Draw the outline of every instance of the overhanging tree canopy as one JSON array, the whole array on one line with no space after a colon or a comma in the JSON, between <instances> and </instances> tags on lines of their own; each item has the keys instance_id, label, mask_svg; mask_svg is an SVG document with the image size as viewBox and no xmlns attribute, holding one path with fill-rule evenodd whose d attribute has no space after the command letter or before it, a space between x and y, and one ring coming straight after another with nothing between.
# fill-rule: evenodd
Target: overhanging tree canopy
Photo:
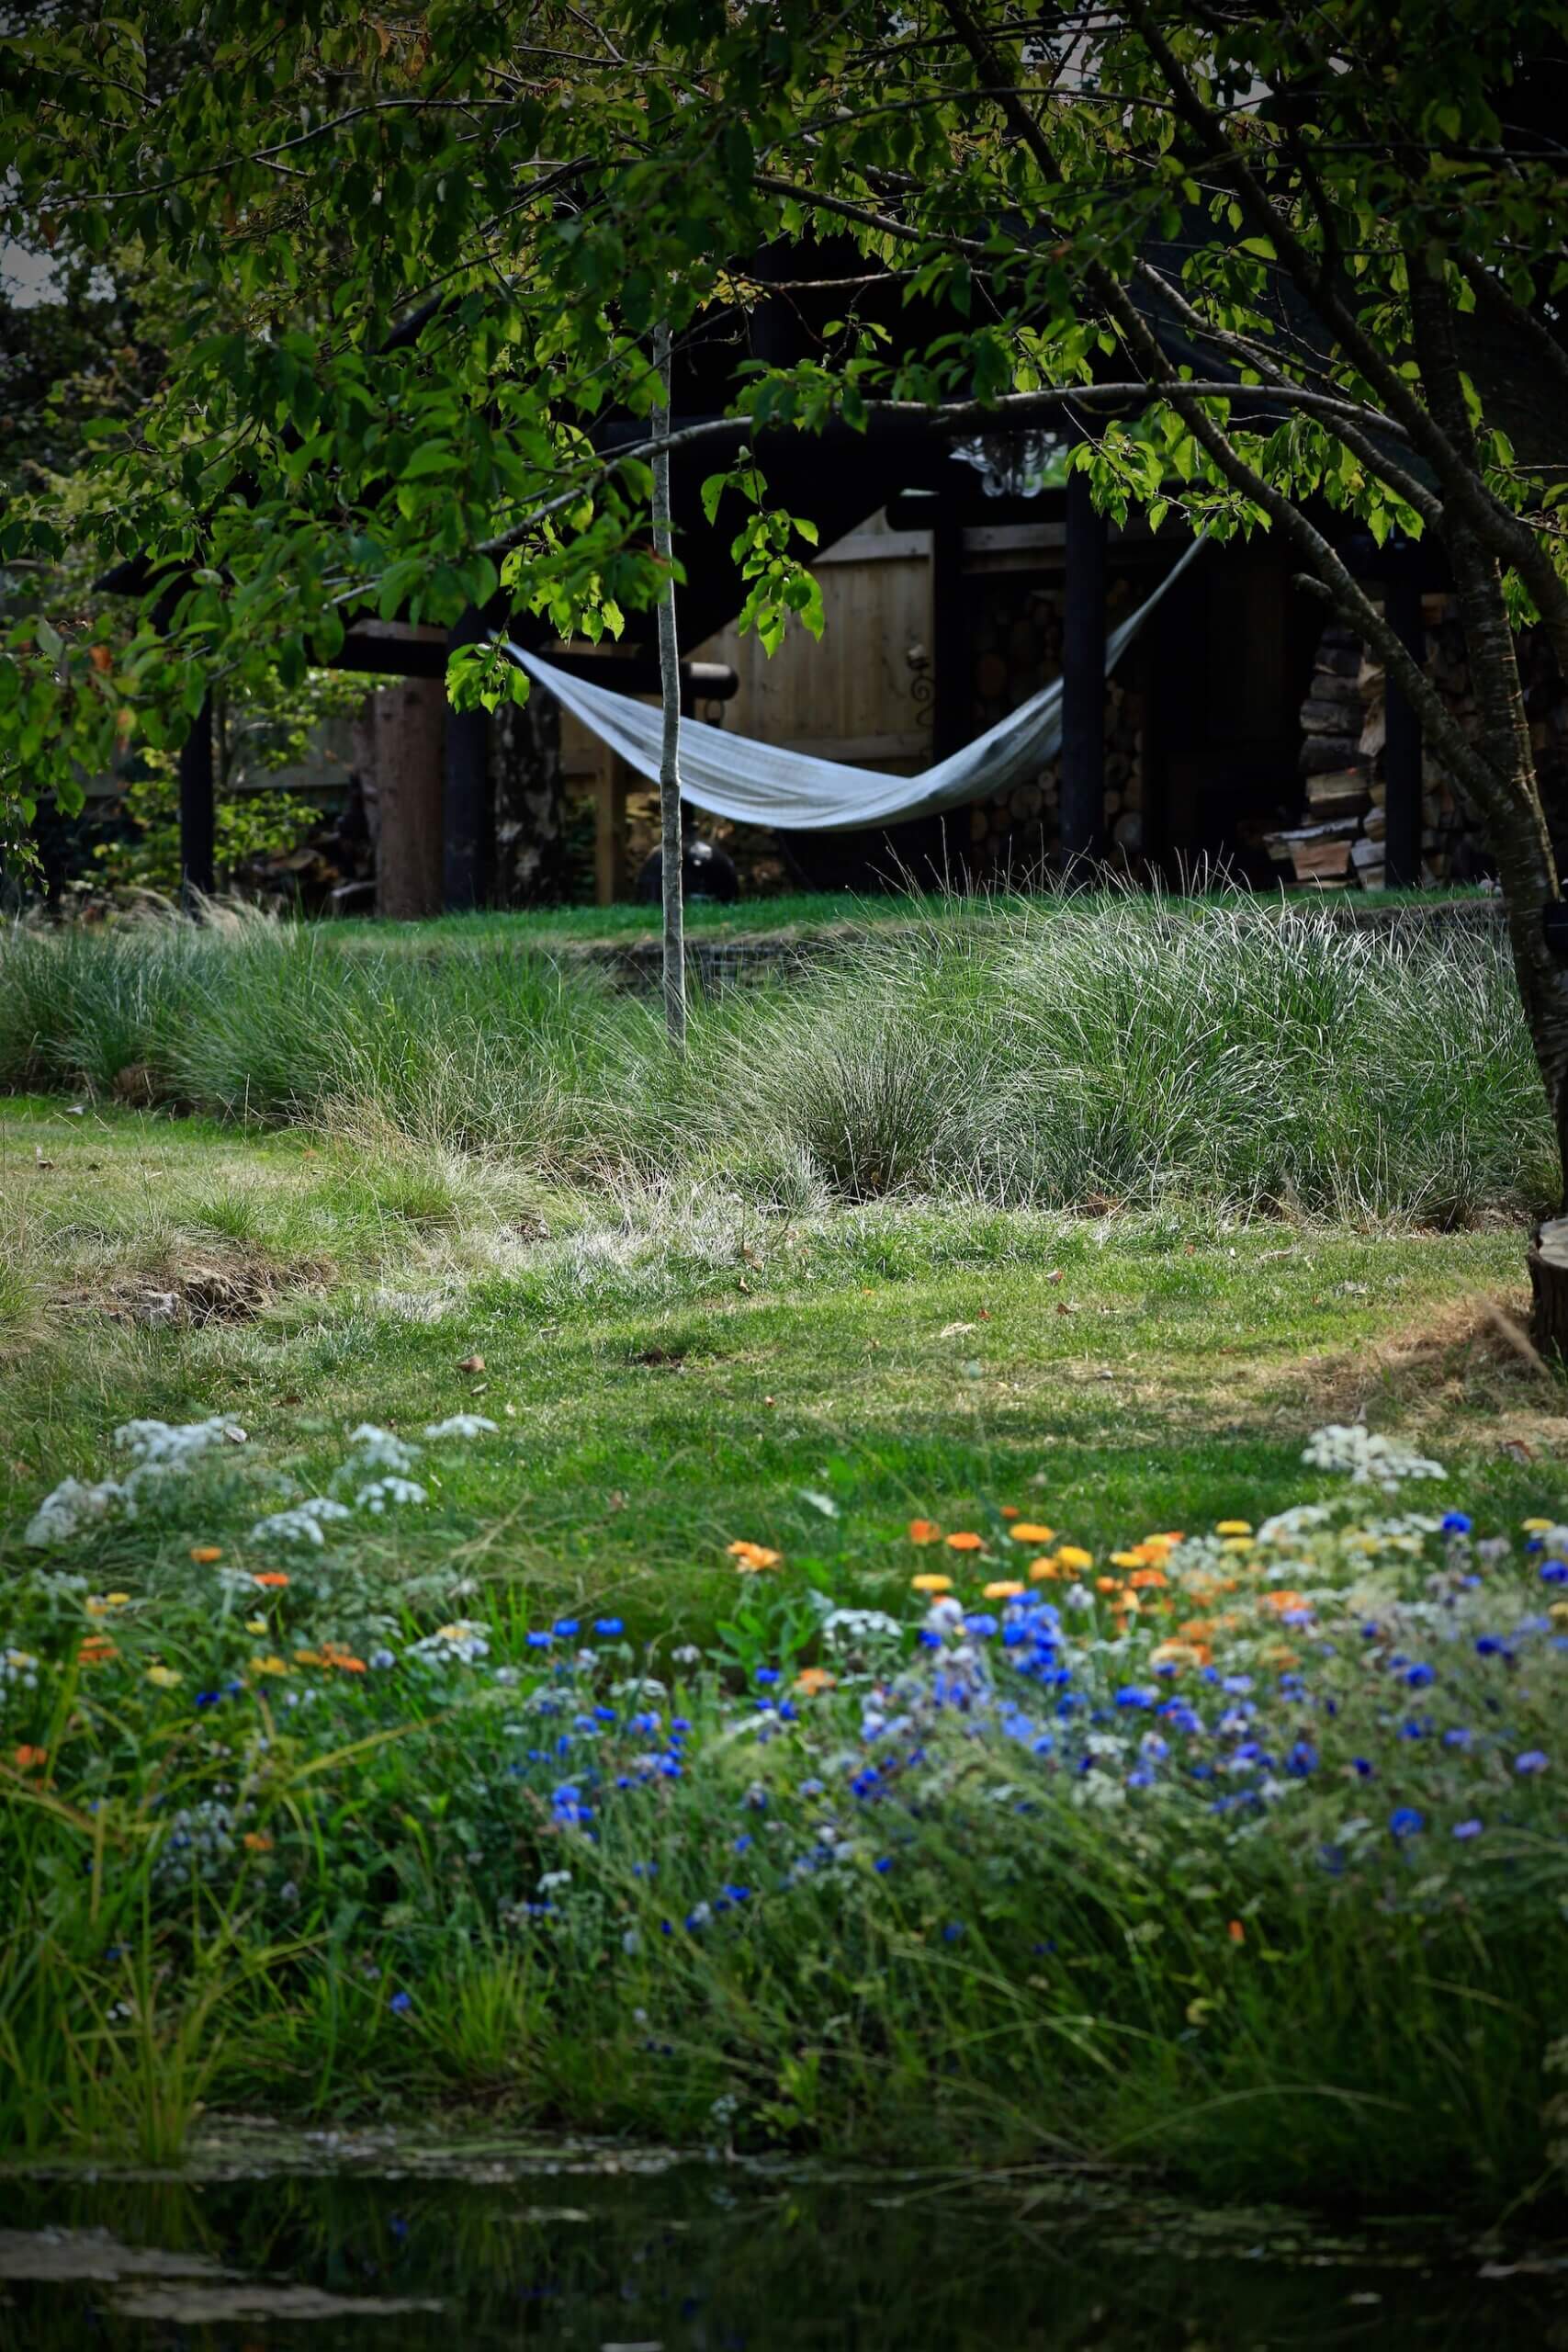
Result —
<instances>
[{"instance_id":1,"label":"overhanging tree canopy","mask_svg":"<svg viewBox=\"0 0 1568 2352\"><path fill-rule=\"evenodd\" d=\"M1322 0L1308 12L1140 0L1124 9L1021 9L999 0L784 0L741 9L713 0L513 0L364 11L344 0L162 0L103 19L64 1L7 53L3 161L15 228L75 254L135 236L185 275L190 330L142 416L99 441L82 523L107 550L152 546L187 579L172 608L109 647L85 615L30 622L0 685L16 791L39 775L58 787L124 730L176 730L214 664L242 676L258 644L302 666L367 611L447 621L498 596L590 635L655 602L661 574L648 542L651 331L663 319L716 394L677 446L711 450L715 511L734 515L750 621L769 634L814 610L806 502L777 500L751 455L764 431L877 433L926 417L998 428L1072 412L1088 434L1076 455L1102 508L1283 536L1316 590L1374 647L1486 832L1507 893L1515 962L1560 1135L1568 1140L1568 970L1551 943L1558 890L1510 625L1539 615L1568 671L1562 411L1564 7L1494 0ZM1471 741L1337 552L1324 514L1337 508L1382 538L1437 535L1451 566L1483 724ZM766 321L809 296L808 239L852 238L867 285L841 274L808 350L773 365ZM24 511L5 525L7 561L48 562L59 525ZM890 282L945 318L896 333L866 307ZM504 690L477 650L452 682L459 699ZM596 428L614 411L631 422L617 449Z\"/></svg>"}]
</instances>

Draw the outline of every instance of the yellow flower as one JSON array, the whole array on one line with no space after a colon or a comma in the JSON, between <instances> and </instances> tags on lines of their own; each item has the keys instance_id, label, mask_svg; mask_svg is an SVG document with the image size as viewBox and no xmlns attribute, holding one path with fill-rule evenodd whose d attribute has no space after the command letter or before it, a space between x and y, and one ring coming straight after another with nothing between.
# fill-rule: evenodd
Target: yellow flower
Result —
<instances>
[{"instance_id":1,"label":"yellow flower","mask_svg":"<svg viewBox=\"0 0 1568 2352\"><path fill-rule=\"evenodd\" d=\"M1215 1532L1223 1537L1249 1535L1254 1532L1251 1522L1236 1519L1226 1519L1217 1522Z\"/></svg>"},{"instance_id":2,"label":"yellow flower","mask_svg":"<svg viewBox=\"0 0 1568 2352\"><path fill-rule=\"evenodd\" d=\"M1040 1523L1019 1521L1008 1530L1011 1541L1022 1543L1047 1544L1054 1540L1054 1529Z\"/></svg>"},{"instance_id":3,"label":"yellow flower","mask_svg":"<svg viewBox=\"0 0 1568 2352\"><path fill-rule=\"evenodd\" d=\"M257 1616L245 1621L245 1630L254 1634L259 1634L267 1631L267 1621L263 1617Z\"/></svg>"},{"instance_id":4,"label":"yellow flower","mask_svg":"<svg viewBox=\"0 0 1568 2352\"><path fill-rule=\"evenodd\" d=\"M1250 1537L1241 1536L1233 1536L1223 1540L1222 1549L1228 1554L1247 1554L1253 1548Z\"/></svg>"},{"instance_id":5,"label":"yellow flower","mask_svg":"<svg viewBox=\"0 0 1568 2352\"><path fill-rule=\"evenodd\" d=\"M1020 1581L996 1581L986 1585L983 1589L983 1597L991 1600L1005 1600L1018 1598L1025 1592L1025 1586Z\"/></svg>"},{"instance_id":6,"label":"yellow flower","mask_svg":"<svg viewBox=\"0 0 1568 2352\"><path fill-rule=\"evenodd\" d=\"M1528 1533L1546 1533L1551 1530L1555 1523L1551 1519L1536 1516L1525 1519L1522 1522L1522 1529Z\"/></svg>"},{"instance_id":7,"label":"yellow flower","mask_svg":"<svg viewBox=\"0 0 1568 2352\"><path fill-rule=\"evenodd\" d=\"M1063 1569L1078 1570L1088 1568L1093 1565L1093 1554L1078 1546L1069 1544L1059 1547L1056 1556L1058 1564Z\"/></svg>"},{"instance_id":8,"label":"yellow flower","mask_svg":"<svg viewBox=\"0 0 1568 2352\"><path fill-rule=\"evenodd\" d=\"M953 1588L953 1579L944 1574L927 1572L915 1575L911 1579L912 1589L922 1593L938 1594L951 1591Z\"/></svg>"},{"instance_id":9,"label":"yellow flower","mask_svg":"<svg viewBox=\"0 0 1568 2352\"><path fill-rule=\"evenodd\" d=\"M161 1664L154 1664L148 1668L146 1679L162 1689L171 1689L177 1686L183 1679L178 1671Z\"/></svg>"},{"instance_id":10,"label":"yellow flower","mask_svg":"<svg viewBox=\"0 0 1568 2352\"><path fill-rule=\"evenodd\" d=\"M258 1675L287 1676L292 1671L289 1667L279 1656L269 1654L250 1660L251 1670Z\"/></svg>"},{"instance_id":11,"label":"yellow flower","mask_svg":"<svg viewBox=\"0 0 1568 2352\"><path fill-rule=\"evenodd\" d=\"M1029 1568L1030 1580L1035 1582L1057 1578L1060 1572L1058 1562L1054 1555L1044 1555L1031 1563Z\"/></svg>"},{"instance_id":12,"label":"yellow flower","mask_svg":"<svg viewBox=\"0 0 1568 2352\"><path fill-rule=\"evenodd\" d=\"M1110 1556L1111 1565L1117 1567L1138 1568L1144 1566L1147 1557L1145 1550L1141 1546L1133 1550L1113 1552Z\"/></svg>"}]
</instances>

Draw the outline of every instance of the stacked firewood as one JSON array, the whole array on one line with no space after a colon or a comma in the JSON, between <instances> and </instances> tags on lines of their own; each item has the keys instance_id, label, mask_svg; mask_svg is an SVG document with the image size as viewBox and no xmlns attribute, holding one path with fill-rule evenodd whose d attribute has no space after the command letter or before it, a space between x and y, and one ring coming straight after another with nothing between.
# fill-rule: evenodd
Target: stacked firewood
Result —
<instances>
[{"instance_id":1,"label":"stacked firewood","mask_svg":"<svg viewBox=\"0 0 1568 2352\"><path fill-rule=\"evenodd\" d=\"M1311 686L1301 711L1303 742L1299 760L1305 806L1302 825L1269 836L1268 847L1291 879L1320 888L1381 888L1385 876L1383 755L1386 733L1383 672L1352 631L1332 624L1320 639ZM1430 885L1478 874L1483 864L1449 778L1438 760L1427 751L1422 772L1422 882ZM1429 676L1466 733L1476 733L1478 722L1461 629L1440 594L1425 598L1425 663Z\"/></svg>"},{"instance_id":2,"label":"stacked firewood","mask_svg":"<svg viewBox=\"0 0 1568 2352\"><path fill-rule=\"evenodd\" d=\"M975 579L976 608L971 632L972 732L978 735L1062 671L1062 595L1058 589L1031 585L1020 600L1018 581L1005 574ZM977 876L1024 872L1055 853L1059 842L1059 763L1054 760L1027 782L973 804L968 813L971 863ZM1145 845L1144 707L1142 692L1128 678L1114 672L1106 684L1104 831L1109 854L1136 860ZM1121 580L1111 587L1111 624L1121 618L1132 601L1131 583Z\"/></svg>"}]
</instances>

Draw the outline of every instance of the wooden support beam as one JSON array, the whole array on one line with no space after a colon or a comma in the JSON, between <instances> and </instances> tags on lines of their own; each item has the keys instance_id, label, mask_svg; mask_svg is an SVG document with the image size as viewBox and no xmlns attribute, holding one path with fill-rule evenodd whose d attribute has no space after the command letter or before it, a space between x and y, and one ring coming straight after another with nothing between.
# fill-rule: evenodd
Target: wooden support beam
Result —
<instances>
[{"instance_id":1,"label":"wooden support beam","mask_svg":"<svg viewBox=\"0 0 1568 2352\"><path fill-rule=\"evenodd\" d=\"M1386 731L1383 758L1385 786L1384 880L1389 888L1416 887L1420 881L1422 860L1423 752L1420 722L1416 714L1391 678L1386 684ZM1384 616L1418 664L1425 667L1426 641L1420 574L1409 550L1394 553L1384 574Z\"/></svg>"},{"instance_id":2,"label":"wooden support beam","mask_svg":"<svg viewBox=\"0 0 1568 2352\"><path fill-rule=\"evenodd\" d=\"M972 690L967 604L963 573L963 529L950 512L942 508L932 520L931 539L932 750L938 762L963 748L969 739Z\"/></svg>"},{"instance_id":3,"label":"wooden support beam","mask_svg":"<svg viewBox=\"0 0 1568 2352\"><path fill-rule=\"evenodd\" d=\"M1105 522L1093 506L1088 476L1075 469L1067 477L1063 645L1063 734L1060 774L1060 845L1064 860L1098 858L1103 854L1105 656Z\"/></svg>"},{"instance_id":4,"label":"wooden support beam","mask_svg":"<svg viewBox=\"0 0 1568 2352\"><path fill-rule=\"evenodd\" d=\"M468 910L487 902L491 862L491 823L488 768L489 718L483 708L460 712L448 707L446 711L442 830L443 855L443 903L447 910ZM482 616L471 609L450 632L450 649L478 642L485 634Z\"/></svg>"},{"instance_id":5,"label":"wooden support beam","mask_svg":"<svg viewBox=\"0 0 1568 2352\"><path fill-rule=\"evenodd\" d=\"M626 814L628 786L637 780L636 774L619 755L611 753L595 779L595 903L608 906L630 898L630 879L626 851Z\"/></svg>"},{"instance_id":6,"label":"wooden support beam","mask_svg":"<svg viewBox=\"0 0 1568 2352\"><path fill-rule=\"evenodd\" d=\"M209 694L204 700L179 752L179 804L182 891L187 902L197 894L209 894L215 889L215 782L212 700Z\"/></svg>"}]
</instances>

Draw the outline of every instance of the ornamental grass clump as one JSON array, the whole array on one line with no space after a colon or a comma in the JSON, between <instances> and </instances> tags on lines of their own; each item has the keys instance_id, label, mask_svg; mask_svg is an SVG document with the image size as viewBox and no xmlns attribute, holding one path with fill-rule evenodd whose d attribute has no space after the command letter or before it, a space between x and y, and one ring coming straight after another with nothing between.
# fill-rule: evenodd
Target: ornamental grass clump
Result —
<instances>
[{"instance_id":1,"label":"ornamental grass clump","mask_svg":"<svg viewBox=\"0 0 1568 2352\"><path fill-rule=\"evenodd\" d=\"M824 1198L1100 1211L1200 1203L1228 1212L1446 1225L1542 1208L1555 1196L1551 1133L1504 943L1491 933L1424 926L1364 931L1314 910L1279 909L1238 894L1184 904L1115 894L1017 901L1006 921L969 922L958 908L863 942L810 973L694 1000L684 1057L666 1054L654 1008L582 963L446 938L423 954L344 943L328 927L146 918L108 933L12 931L0 939L0 1082L176 1102L238 1120L293 1121L512 1163L541 1178L609 1187L718 1184L786 1213Z\"/></svg>"},{"instance_id":2,"label":"ornamental grass clump","mask_svg":"<svg viewBox=\"0 0 1568 2352\"><path fill-rule=\"evenodd\" d=\"M920 1517L863 1560L844 1591L746 1533L717 1548L735 1601L703 1639L595 1606L540 1618L522 1588L466 1566L397 1577L367 1487L434 1485L457 1449L503 1442L484 1415L464 1412L411 1437L366 1422L345 1432L324 1493L259 1518L243 1542L161 1544L141 1572L99 1589L102 1517L73 1529L42 1510L0 1626L0 1773L14 1928L0 1957L1 2118L18 2144L61 2110L62 2052L92 2046L102 2084L59 2128L112 2139L125 2068L145 2065L149 2001L191 2076L204 2098L315 2109L504 2086L530 2112L578 2125L694 2136L720 2098L745 2140L970 2163L1067 2154L1159 2166L1207 2189L1394 2202L1430 2193L1490 2210L1552 2188L1548 2075L1568 1872L1560 1781L1568 1672L1568 1529L1538 1519L1511 1534L1424 1503L1443 1473L1412 1450L1330 1429L1308 1447L1309 1500L1265 1520L1152 1532L1100 1555L1058 1521L1006 1509L954 1528ZM206 1447L133 1498L140 1511L177 1492L187 1526L220 1462L239 1453L258 1495L280 1480L254 1442ZM144 1463L183 1460L190 1432L140 1425ZM432 2023L461 1992L463 1952L483 2015ZM502 1976L520 1995L499 2038L491 2004Z\"/></svg>"}]
</instances>

